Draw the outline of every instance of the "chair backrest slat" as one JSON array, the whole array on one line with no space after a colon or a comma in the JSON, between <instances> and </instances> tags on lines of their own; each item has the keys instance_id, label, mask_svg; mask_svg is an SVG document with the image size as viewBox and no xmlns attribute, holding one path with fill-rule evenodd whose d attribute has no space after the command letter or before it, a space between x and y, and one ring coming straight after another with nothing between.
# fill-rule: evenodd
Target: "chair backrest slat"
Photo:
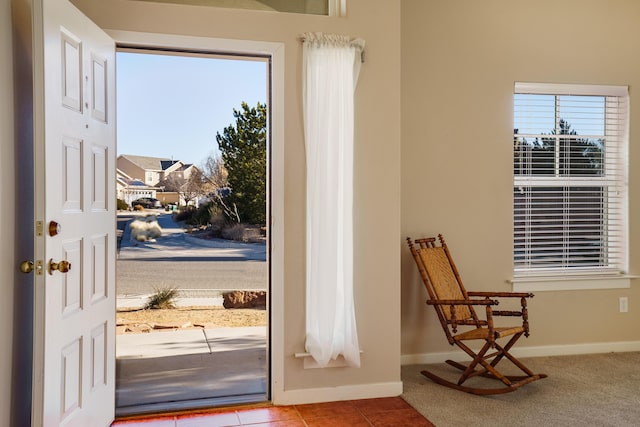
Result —
<instances>
[{"instance_id":1,"label":"chair backrest slat","mask_svg":"<svg viewBox=\"0 0 640 427\"><path fill-rule=\"evenodd\" d=\"M430 248L420 249L419 254L423 262L437 300L462 300L466 299L459 283L443 247ZM470 310L468 306L455 306L456 320L465 320L472 317ZM447 320L451 320L451 313L450 309L444 309L443 314Z\"/></svg>"},{"instance_id":2,"label":"chair backrest slat","mask_svg":"<svg viewBox=\"0 0 640 427\"><path fill-rule=\"evenodd\" d=\"M468 296L443 238L439 235L440 246L438 246L434 237L411 240L407 237L407 242L418 268L430 300L467 300ZM453 340L449 327L452 323L451 306L447 305L433 305L444 330L451 344ZM456 323L470 321L472 323L478 323L478 318L472 306L461 306L454 306L455 319Z\"/></svg>"}]
</instances>

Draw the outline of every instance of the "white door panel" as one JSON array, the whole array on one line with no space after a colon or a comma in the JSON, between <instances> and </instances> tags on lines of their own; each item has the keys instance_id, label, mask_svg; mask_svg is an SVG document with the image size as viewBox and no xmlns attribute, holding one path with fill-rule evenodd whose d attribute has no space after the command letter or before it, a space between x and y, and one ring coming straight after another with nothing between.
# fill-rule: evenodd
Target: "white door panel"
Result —
<instances>
[{"instance_id":1,"label":"white door panel","mask_svg":"<svg viewBox=\"0 0 640 427\"><path fill-rule=\"evenodd\" d=\"M34 2L35 78L34 86L35 106L36 221L41 221L42 236L36 236L36 259L44 261L44 271L36 276L36 293L34 345L33 425L56 426L108 426L113 421L115 400L115 144L115 49L113 40L66 0L39 0ZM58 233L50 233L49 226L54 221L59 224ZM68 261L72 267L66 272L62 260ZM58 269L49 269L58 262Z\"/></svg>"}]
</instances>

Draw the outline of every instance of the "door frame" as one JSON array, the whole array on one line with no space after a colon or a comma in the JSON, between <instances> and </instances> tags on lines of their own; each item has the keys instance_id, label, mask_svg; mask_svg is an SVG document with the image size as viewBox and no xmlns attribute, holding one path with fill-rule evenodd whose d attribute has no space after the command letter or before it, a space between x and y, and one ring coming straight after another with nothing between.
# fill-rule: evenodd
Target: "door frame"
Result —
<instances>
[{"instance_id":1,"label":"door frame","mask_svg":"<svg viewBox=\"0 0 640 427\"><path fill-rule=\"evenodd\" d=\"M270 386L267 391L267 399L276 402L280 400L284 393L284 200L284 43L239 40L114 30L103 29L106 33L114 39L116 46L171 50L176 51L195 51L214 54L246 56L266 56L270 58L270 67L267 85L268 89L268 140L267 210L270 223L268 230L269 235L267 253L267 258L269 262L268 315L267 341L269 350L267 355Z\"/></svg>"}]
</instances>

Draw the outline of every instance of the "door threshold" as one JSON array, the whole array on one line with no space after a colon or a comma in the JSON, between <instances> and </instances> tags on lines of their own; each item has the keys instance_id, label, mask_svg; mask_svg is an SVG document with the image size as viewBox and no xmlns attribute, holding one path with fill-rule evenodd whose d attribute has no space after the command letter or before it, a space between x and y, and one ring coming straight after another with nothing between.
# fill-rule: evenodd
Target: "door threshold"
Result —
<instances>
[{"instance_id":1,"label":"door threshold","mask_svg":"<svg viewBox=\"0 0 640 427\"><path fill-rule=\"evenodd\" d=\"M270 402L264 394L248 394L244 395L227 396L211 398L181 401L155 403L115 408L116 420L133 417L147 415L154 415L182 413L207 409L217 409L225 407L252 404L269 404Z\"/></svg>"}]
</instances>

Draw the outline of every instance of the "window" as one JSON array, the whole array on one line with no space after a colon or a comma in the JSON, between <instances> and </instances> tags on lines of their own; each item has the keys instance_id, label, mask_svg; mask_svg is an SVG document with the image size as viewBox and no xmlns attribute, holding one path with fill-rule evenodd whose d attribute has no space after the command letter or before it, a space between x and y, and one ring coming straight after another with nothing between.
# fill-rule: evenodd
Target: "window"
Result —
<instances>
[{"instance_id":1,"label":"window","mask_svg":"<svg viewBox=\"0 0 640 427\"><path fill-rule=\"evenodd\" d=\"M277 0L243 1L237 0L233 1L223 0L143 0L158 3L169 3L184 4L202 6L209 6L226 8L247 9L282 12L306 14L340 16L340 10L343 6L341 0L309 0L287 1Z\"/></svg>"},{"instance_id":2,"label":"window","mask_svg":"<svg viewBox=\"0 0 640 427\"><path fill-rule=\"evenodd\" d=\"M529 84L516 83L514 99L513 165L514 171L513 210L514 217L513 246L514 280L535 276L564 277L598 277L619 275L625 272L627 264L627 126L628 96L626 87L569 85Z\"/></svg>"}]
</instances>

